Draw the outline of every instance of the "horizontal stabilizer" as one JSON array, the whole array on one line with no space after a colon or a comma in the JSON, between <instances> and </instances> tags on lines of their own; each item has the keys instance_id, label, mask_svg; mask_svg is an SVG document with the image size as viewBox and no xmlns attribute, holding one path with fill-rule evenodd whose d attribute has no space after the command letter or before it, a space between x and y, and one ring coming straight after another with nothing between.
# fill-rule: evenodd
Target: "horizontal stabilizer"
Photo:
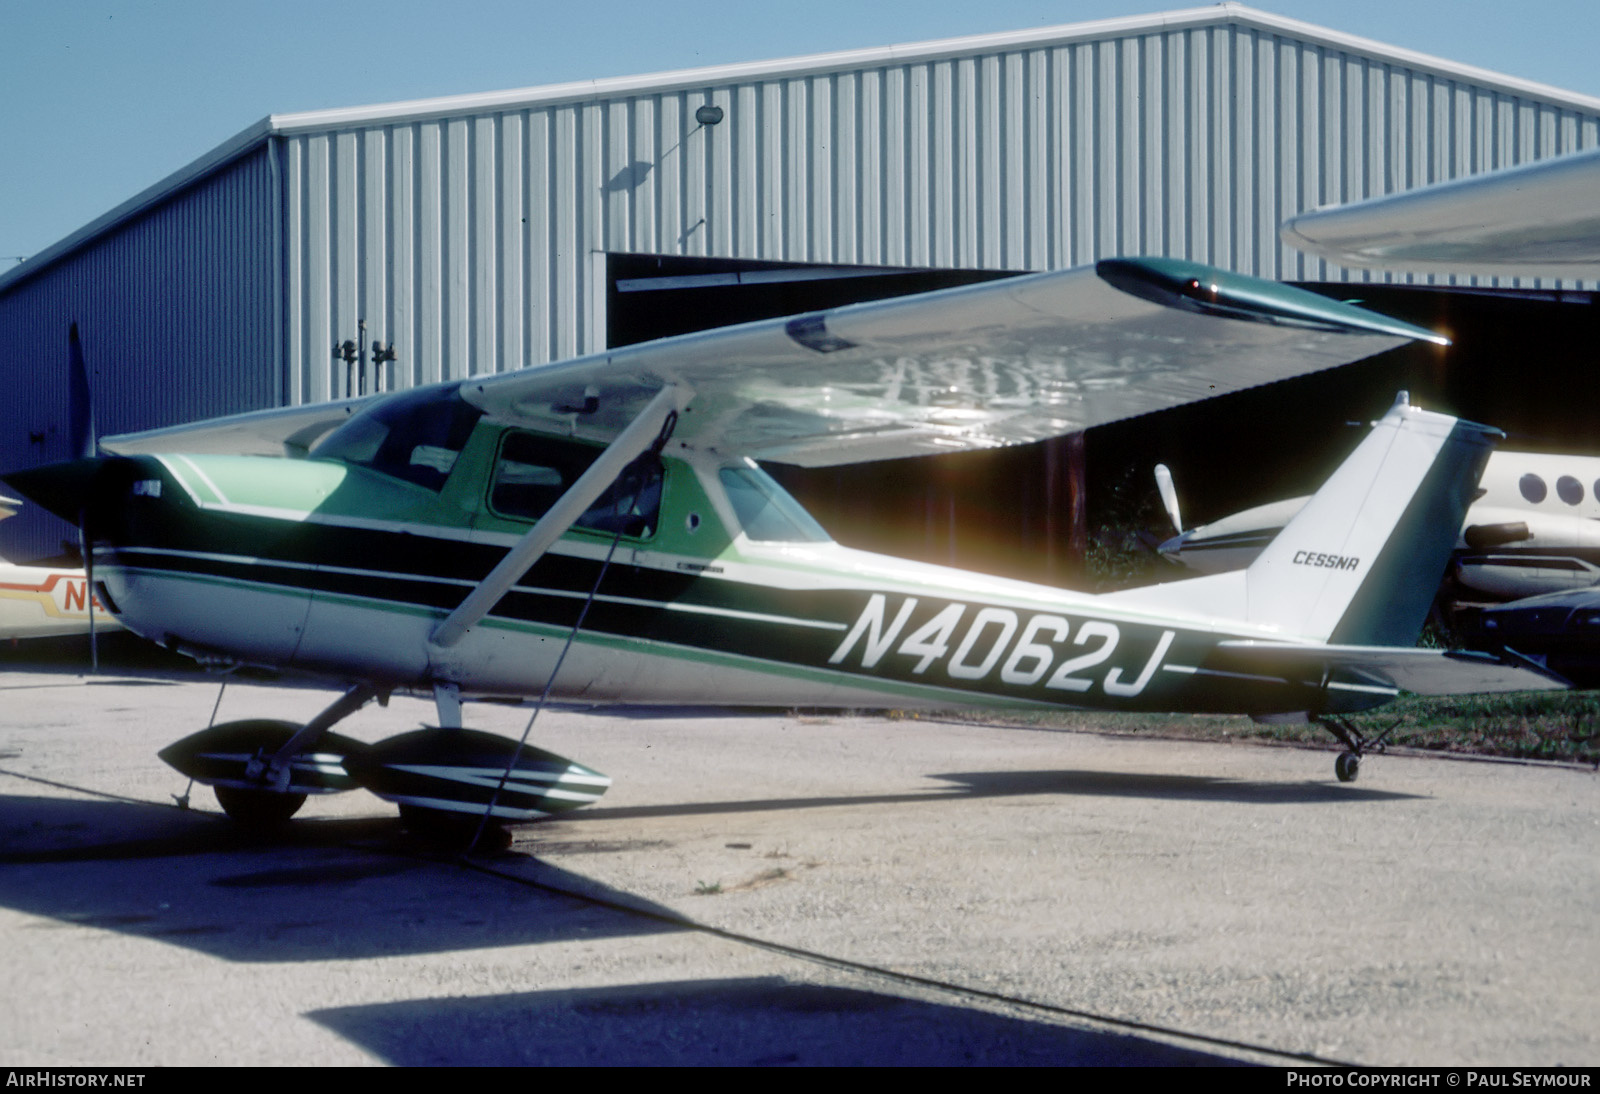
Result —
<instances>
[{"instance_id":1,"label":"horizontal stabilizer","mask_svg":"<svg viewBox=\"0 0 1600 1094\"><path fill-rule=\"evenodd\" d=\"M1566 689L1571 685L1559 676L1525 660L1514 660L1476 651L1360 646L1280 644L1250 640L1224 641L1217 647L1225 657L1251 672L1302 680L1317 680L1335 672L1359 674L1376 684L1391 686L1420 695L1444 695Z\"/></svg>"}]
</instances>

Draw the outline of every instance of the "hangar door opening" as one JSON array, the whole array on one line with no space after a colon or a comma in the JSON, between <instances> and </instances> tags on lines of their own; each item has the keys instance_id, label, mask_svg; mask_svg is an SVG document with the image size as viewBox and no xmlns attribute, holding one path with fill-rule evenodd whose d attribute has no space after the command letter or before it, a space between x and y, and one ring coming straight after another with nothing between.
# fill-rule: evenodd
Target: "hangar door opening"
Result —
<instances>
[{"instance_id":1,"label":"hangar door opening","mask_svg":"<svg viewBox=\"0 0 1600 1094\"><path fill-rule=\"evenodd\" d=\"M977 570L1052 581L1072 581L1078 573L1082 539L1083 490L1072 487L1075 476L1081 484L1081 437L1012 449L826 469L768 468L837 539L851 546ZM1016 276L1012 271L805 265L730 259L630 254L607 255L606 330L608 346L614 347L701 330Z\"/></svg>"},{"instance_id":2,"label":"hangar door opening","mask_svg":"<svg viewBox=\"0 0 1600 1094\"><path fill-rule=\"evenodd\" d=\"M607 258L607 346L615 347L696 331L1015 276L1007 271L909 269L884 267L789 264L749 260L611 253Z\"/></svg>"}]
</instances>

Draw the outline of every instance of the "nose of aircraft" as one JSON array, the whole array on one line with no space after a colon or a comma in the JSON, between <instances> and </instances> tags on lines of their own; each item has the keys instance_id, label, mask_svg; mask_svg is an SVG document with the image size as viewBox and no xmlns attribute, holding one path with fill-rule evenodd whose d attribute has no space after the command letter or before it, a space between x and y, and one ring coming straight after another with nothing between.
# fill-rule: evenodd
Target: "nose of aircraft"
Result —
<instances>
[{"instance_id":1,"label":"nose of aircraft","mask_svg":"<svg viewBox=\"0 0 1600 1094\"><path fill-rule=\"evenodd\" d=\"M90 457L7 473L0 479L31 502L76 525L86 506L91 503L100 469L109 461L102 458Z\"/></svg>"}]
</instances>

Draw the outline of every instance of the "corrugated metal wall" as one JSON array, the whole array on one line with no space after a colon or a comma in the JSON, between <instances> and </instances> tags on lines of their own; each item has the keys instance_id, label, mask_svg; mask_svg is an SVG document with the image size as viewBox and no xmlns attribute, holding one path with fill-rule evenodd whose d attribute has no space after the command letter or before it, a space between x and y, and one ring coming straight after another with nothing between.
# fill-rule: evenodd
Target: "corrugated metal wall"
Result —
<instances>
[{"instance_id":1,"label":"corrugated metal wall","mask_svg":"<svg viewBox=\"0 0 1600 1094\"><path fill-rule=\"evenodd\" d=\"M297 400L341 394L326 349L365 316L377 337L397 343L401 384L532 364L602 348L600 258L604 251L719 256L798 262L1017 269L1059 268L1115 254L1176 254L1275 279L1328 280L1356 277L1280 244L1277 224L1303 210L1599 145L1600 117L1551 101L1519 96L1233 23L573 102L286 136L292 383ZM721 106L726 120L708 128L693 120L700 104Z\"/></svg>"},{"instance_id":2,"label":"corrugated metal wall","mask_svg":"<svg viewBox=\"0 0 1600 1094\"><path fill-rule=\"evenodd\" d=\"M0 466L9 471L69 458L67 403L68 329L77 321L93 383L97 424L102 435L159 426L274 405L282 400L274 282L276 244L271 212L274 181L266 148L197 183L165 203L121 225L0 296L0 371L8 393L0 402ZM17 519L0 522L0 555L26 558L54 552L67 528L29 508Z\"/></svg>"}]
</instances>

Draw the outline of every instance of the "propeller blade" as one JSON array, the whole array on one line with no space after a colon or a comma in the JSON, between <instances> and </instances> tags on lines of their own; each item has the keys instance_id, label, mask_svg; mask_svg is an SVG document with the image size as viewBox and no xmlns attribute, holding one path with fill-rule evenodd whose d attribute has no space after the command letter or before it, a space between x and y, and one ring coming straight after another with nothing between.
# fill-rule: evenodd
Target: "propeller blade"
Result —
<instances>
[{"instance_id":1,"label":"propeller blade","mask_svg":"<svg viewBox=\"0 0 1600 1094\"><path fill-rule=\"evenodd\" d=\"M98 641L96 611L96 593L92 547L92 538L87 526L88 512L87 508L82 511L80 519L80 551L85 570L86 584L86 596L89 625L89 640L91 656L91 673L98 674Z\"/></svg>"},{"instance_id":2,"label":"propeller blade","mask_svg":"<svg viewBox=\"0 0 1600 1094\"><path fill-rule=\"evenodd\" d=\"M1158 464L1153 468L1158 491L1167 515L1176 534L1181 535L1184 531L1175 488L1170 471L1165 464Z\"/></svg>"},{"instance_id":3,"label":"propeller blade","mask_svg":"<svg viewBox=\"0 0 1600 1094\"><path fill-rule=\"evenodd\" d=\"M74 459L93 458L97 453L98 443L95 429L91 386L77 323L73 321L69 329L69 441ZM92 539L88 526L88 510L85 506L78 514L80 552L85 570L92 672L98 673L98 644Z\"/></svg>"}]
</instances>

